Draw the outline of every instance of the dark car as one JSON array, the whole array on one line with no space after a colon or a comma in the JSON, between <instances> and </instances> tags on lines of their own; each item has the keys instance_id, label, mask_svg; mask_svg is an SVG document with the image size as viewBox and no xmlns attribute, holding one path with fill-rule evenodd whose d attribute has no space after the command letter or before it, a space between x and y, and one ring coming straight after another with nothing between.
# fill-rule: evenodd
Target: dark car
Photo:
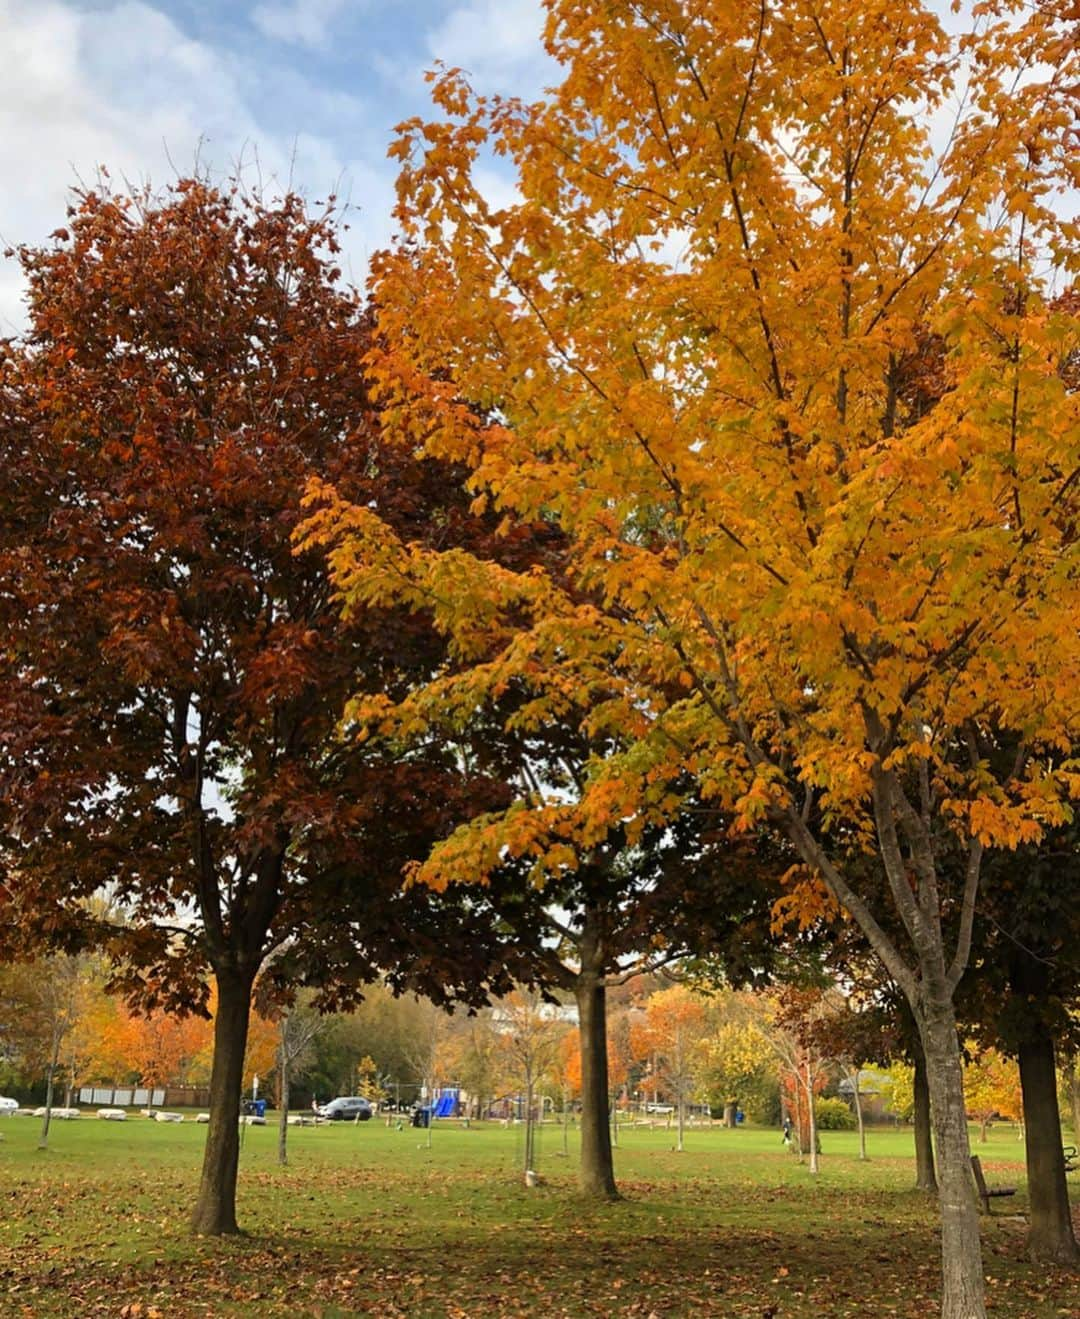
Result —
<instances>
[{"instance_id":1,"label":"dark car","mask_svg":"<svg viewBox=\"0 0 1080 1319\"><path fill-rule=\"evenodd\" d=\"M329 1120L340 1120L365 1121L370 1120L373 1114L373 1109L370 1101L362 1097L337 1097L317 1110L320 1116Z\"/></svg>"}]
</instances>

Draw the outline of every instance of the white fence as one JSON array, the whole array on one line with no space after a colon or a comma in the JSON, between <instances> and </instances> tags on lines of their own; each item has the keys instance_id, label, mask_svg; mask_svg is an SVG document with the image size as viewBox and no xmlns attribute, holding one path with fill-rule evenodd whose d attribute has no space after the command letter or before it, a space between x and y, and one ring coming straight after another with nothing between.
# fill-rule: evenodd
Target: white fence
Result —
<instances>
[{"instance_id":1,"label":"white fence","mask_svg":"<svg viewBox=\"0 0 1080 1319\"><path fill-rule=\"evenodd\" d=\"M93 1106L128 1107L149 1107L160 1106L165 1103L165 1089L132 1088L82 1087L79 1092L79 1103Z\"/></svg>"}]
</instances>

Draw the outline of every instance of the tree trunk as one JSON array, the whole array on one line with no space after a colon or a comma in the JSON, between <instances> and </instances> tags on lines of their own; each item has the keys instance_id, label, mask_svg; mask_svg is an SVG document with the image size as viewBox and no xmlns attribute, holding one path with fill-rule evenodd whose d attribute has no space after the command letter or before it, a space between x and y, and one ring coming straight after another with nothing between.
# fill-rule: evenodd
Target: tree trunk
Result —
<instances>
[{"instance_id":1,"label":"tree trunk","mask_svg":"<svg viewBox=\"0 0 1080 1319\"><path fill-rule=\"evenodd\" d=\"M919 1044L915 1050L913 1086L914 1096L914 1132L917 1176L916 1185L917 1189L937 1195L938 1189L933 1146L929 1088L927 1080L925 1057Z\"/></svg>"},{"instance_id":2,"label":"tree trunk","mask_svg":"<svg viewBox=\"0 0 1080 1319\"><path fill-rule=\"evenodd\" d=\"M795 1115L793 1130L795 1150L798 1159L801 1163L804 1153L804 1130L801 1095L801 1085L797 1065L792 1073L794 1079L793 1088L793 1096Z\"/></svg>"},{"instance_id":3,"label":"tree trunk","mask_svg":"<svg viewBox=\"0 0 1080 1319\"><path fill-rule=\"evenodd\" d=\"M239 1125L240 1103L253 976L232 971L216 971L218 997L214 1036L214 1051L210 1086L209 1123L199 1190L191 1222L193 1232L209 1235L237 1234L239 1230L236 1219L235 1203L239 1156Z\"/></svg>"},{"instance_id":4,"label":"tree trunk","mask_svg":"<svg viewBox=\"0 0 1080 1319\"><path fill-rule=\"evenodd\" d=\"M819 1170L819 1140L817 1130L814 1097L814 1082L815 1078L811 1063L807 1061L806 1065L808 1120L809 1144L809 1171L816 1175Z\"/></svg>"},{"instance_id":5,"label":"tree trunk","mask_svg":"<svg viewBox=\"0 0 1080 1319\"><path fill-rule=\"evenodd\" d=\"M47 1071L47 1083L45 1109L38 1145L38 1150L46 1150L52 1114L54 1091L54 1080L59 1056L61 1041L61 1034L60 1030L54 1030L54 1038L51 1056Z\"/></svg>"},{"instance_id":6,"label":"tree trunk","mask_svg":"<svg viewBox=\"0 0 1080 1319\"><path fill-rule=\"evenodd\" d=\"M737 1126L737 1103L733 1102L729 1102L724 1104L723 1124L726 1128L733 1129Z\"/></svg>"},{"instance_id":7,"label":"tree trunk","mask_svg":"<svg viewBox=\"0 0 1080 1319\"><path fill-rule=\"evenodd\" d=\"M685 1103L683 1093L680 1089L677 1099L677 1152L684 1152Z\"/></svg>"},{"instance_id":8,"label":"tree trunk","mask_svg":"<svg viewBox=\"0 0 1080 1319\"><path fill-rule=\"evenodd\" d=\"M280 1166L286 1166L288 1161L287 1140L290 1088L288 1038L288 1014L282 1013L279 1029L279 1096L280 1106L278 1140L278 1162Z\"/></svg>"},{"instance_id":9,"label":"tree trunk","mask_svg":"<svg viewBox=\"0 0 1080 1319\"><path fill-rule=\"evenodd\" d=\"M925 1006L919 1023L930 1091L933 1127L938 1164L943 1280L941 1319L985 1319L984 1283L978 1217L973 1185L957 1029L952 1001L944 992ZM923 991L930 998L929 985Z\"/></svg>"},{"instance_id":10,"label":"tree trunk","mask_svg":"<svg viewBox=\"0 0 1080 1319\"><path fill-rule=\"evenodd\" d=\"M608 1111L609 1104L606 1027L606 994L602 980L596 974L581 974L575 992L578 1010L581 1060L581 1140L580 1189L584 1195L605 1199L617 1199Z\"/></svg>"},{"instance_id":11,"label":"tree trunk","mask_svg":"<svg viewBox=\"0 0 1080 1319\"><path fill-rule=\"evenodd\" d=\"M1080 1259L1073 1230L1061 1137L1053 1041L1045 1026L1041 1026L1019 1047L1019 1063L1023 1102L1030 1213L1028 1236L1028 1251L1035 1261L1071 1265Z\"/></svg>"},{"instance_id":12,"label":"tree trunk","mask_svg":"<svg viewBox=\"0 0 1080 1319\"><path fill-rule=\"evenodd\" d=\"M533 1148L534 1144L534 1128L533 1105L534 1100L533 1081L530 1068L526 1076L526 1110L525 1143L525 1171L534 1170Z\"/></svg>"},{"instance_id":13,"label":"tree trunk","mask_svg":"<svg viewBox=\"0 0 1080 1319\"><path fill-rule=\"evenodd\" d=\"M856 1117L859 1142L859 1160L867 1161L865 1124L859 1089L859 1068L853 1068L851 1075L853 1086L853 1099Z\"/></svg>"}]
</instances>

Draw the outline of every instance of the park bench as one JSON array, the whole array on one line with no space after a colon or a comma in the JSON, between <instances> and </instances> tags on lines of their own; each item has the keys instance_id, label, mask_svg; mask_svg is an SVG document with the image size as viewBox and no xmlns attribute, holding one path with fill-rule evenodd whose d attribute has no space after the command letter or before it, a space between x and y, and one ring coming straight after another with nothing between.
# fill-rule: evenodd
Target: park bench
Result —
<instances>
[{"instance_id":1,"label":"park bench","mask_svg":"<svg viewBox=\"0 0 1080 1319\"><path fill-rule=\"evenodd\" d=\"M1077 1159L1077 1146L1063 1146L1063 1153L1066 1173L1070 1173L1076 1170L1078 1166Z\"/></svg>"},{"instance_id":2,"label":"park bench","mask_svg":"<svg viewBox=\"0 0 1080 1319\"><path fill-rule=\"evenodd\" d=\"M1012 1196L1016 1194L1016 1188L1008 1187L988 1187L981 1166L981 1161L978 1155L972 1155L971 1160L971 1165L978 1193L983 1205L984 1212L990 1214L990 1198Z\"/></svg>"}]
</instances>

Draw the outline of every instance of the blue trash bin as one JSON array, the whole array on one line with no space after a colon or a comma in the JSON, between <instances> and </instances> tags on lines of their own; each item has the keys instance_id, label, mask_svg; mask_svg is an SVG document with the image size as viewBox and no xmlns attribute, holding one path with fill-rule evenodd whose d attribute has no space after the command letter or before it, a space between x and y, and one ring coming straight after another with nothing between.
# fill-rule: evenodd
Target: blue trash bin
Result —
<instances>
[{"instance_id":1,"label":"blue trash bin","mask_svg":"<svg viewBox=\"0 0 1080 1319\"><path fill-rule=\"evenodd\" d=\"M261 1098L251 1101L251 1112L253 1116L265 1118L267 1103L266 1099Z\"/></svg>"}]
</instances>

